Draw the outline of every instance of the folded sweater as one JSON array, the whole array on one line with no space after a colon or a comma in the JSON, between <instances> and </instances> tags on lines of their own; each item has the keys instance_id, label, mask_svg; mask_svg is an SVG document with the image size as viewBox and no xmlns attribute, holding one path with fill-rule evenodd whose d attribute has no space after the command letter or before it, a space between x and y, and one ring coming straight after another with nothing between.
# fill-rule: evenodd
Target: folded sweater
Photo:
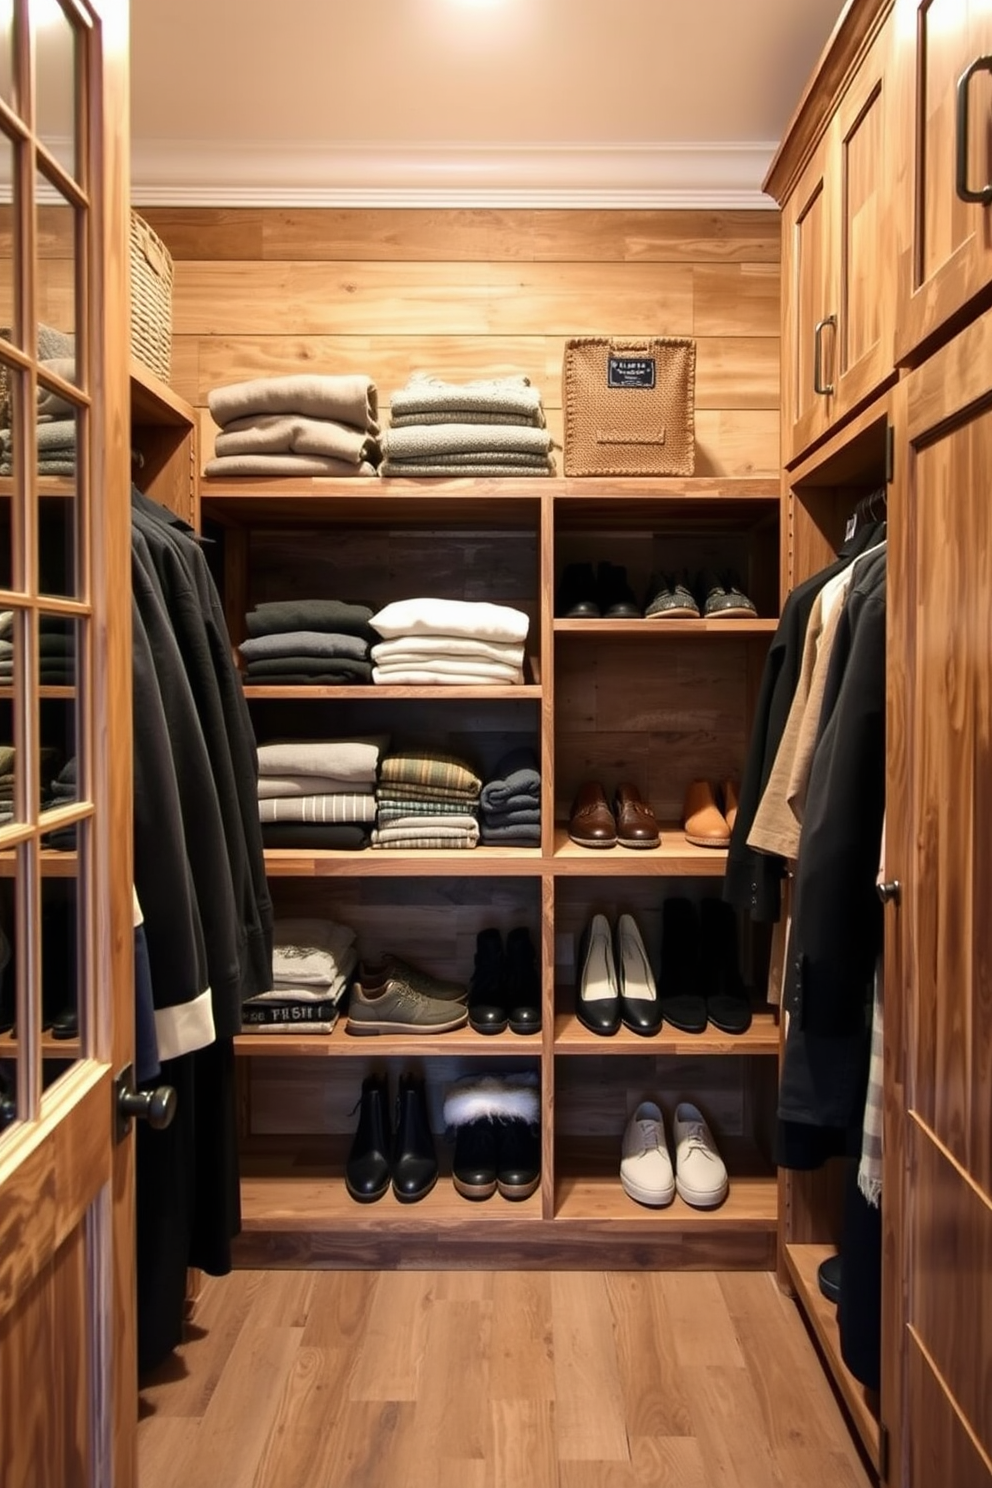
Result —
<instances>
[{"instance_id":1,"label":"folded sweater","mask_svg":"<svg viewBox=\"0 0 992 1488\"><path fill-rule=\"evenodd\" d=\"M262 602L246 614L246 627L250 638L289 633L302 630L345 634L362 638L372 643L380 638L370 625L373 612L370 607L335 599L299 599Z\"/></svg>"},{"instance_id":2,"label":"folded sweater","mask_svg":"<svg viewBox=\"0 0 992 1488\"><path fill-rule=\"evenodd\" d=\"M237 419L227 423L215 439L215 456L220 457L260 454L285 453L322 456L358 465L365 461L378 463L379 449L374 437L364 430L324 418L309 418L299 414L271 414Z\"/></svg>"},{"instance_id":3,"label":"folded sweater","mask_svg":"<svg viewBox=\"0 0 992 1488\"><path fill-rule=\"evenodd\" d=\"M370 624L379 635L386 640L416 635L461 636L518 645L526 639L530 618L523 612L509 606L483 601L470 601L421 597L391 602L370 617Z\"/></svg>"},{"instance_id":4,"label":"folded sweater","mask_svg":"<svg viewBox=\"0 0 992 1488\"><path fill-rule=\"evenodd\" d=\"M367 461L357 464L344 460L318 455L283 453L279 454L245 454L220 456L207 461L204 467L204 474L209 477L259 476L264 477L299 476L336 477L375 476L375 467Z\"/></svg>"},{"instance_id":5,"label":"folded sweater","mask_svg":"<svg viewBox=\"0 0 992 1488\"><path fill-rule=\"evenodd\" d=\"M475 635L419 635L413 634L380 641L371 648L371 660L382 667L394 662L415 663L416 657L466 657L475 660L484 659L503 663L516 669L522 666L524 655L524 645L484 640Z\"/></svg>"},{"instance_id":6,"label":"folded sweater","mask_svg":"<svg viewBox=\"0 0 992 1488\"><path fill-rule=\"evenodd\" d=\"M545 429L517 425L444 423L433 425L417 425L387 429L382 436L383 456L389 460L408 461L427 459L442 459L446 456L481 456L498 459L507 454L519 454L546 459L551 449L551 434Z\"/></svg>"},{"instance_id":7,"label":"folded sweater","mask_svg":"<svg viewBox=\"0 0 992 1488\"><path fill-rule=\"evenodd\" d=\"M390 401L392 418L427 413L457 414L461 410L494 414L507 413L529 418L537 425L544 425L544 415L539 391L523 375L489 379L479 379L457 384L421 373L414 373L403 388L393 393Z\"/></svg>"},{"instance_id":8,"label":"folded sweater","mask_svg":"<svg viewBox=\"0 0 992 1488\"><path fill-rule=\"evenodd\" d=\"M317 630L302 630L262 635L248 639L239 644L238 649L244 659L249 662L271 657L300 656L323 657L340 657L363 661L369 658L369 643L361 636Z\"/></svg>"},{"instance_id":9,"label":"folded sweater","mask_svg":"<svg viewBox=\"0 0 992 1488\"><path fill-rule=\"evenodd\" d=\"M331 776L347 781L374 782L383 740L367 738L350 738L341 740L323 741L306 740L267 744L258 748L259 775L308 775Z\"/></svg>"},{"instance_id":10,"label":"folded sweater","mask_svg":"<svg viewBox=\"0 0 992 1488\"><path fill-rule=\"evenodd\" d=\"M259 798L259 816L261 822L286 821L327 823L374 821L376 817L376 803L373 795L359 793L337 793L279 798Z\"/></svg>"},{"instance_id":11,"label":"folded sweater","mask_svg":"<svg viewBox=\"0 0 992 1488\"><path fill-rule=\"evenodd\" d=\"M360 374L332 375L305 373L282 376L257 378L213 389L208 395L208 406L215 421L223 426L236 420L266 414L299 414L310 417L336 420L375 433L378 428L378 398L376 386L369 377Z\"/></svg>"}]
</instances>

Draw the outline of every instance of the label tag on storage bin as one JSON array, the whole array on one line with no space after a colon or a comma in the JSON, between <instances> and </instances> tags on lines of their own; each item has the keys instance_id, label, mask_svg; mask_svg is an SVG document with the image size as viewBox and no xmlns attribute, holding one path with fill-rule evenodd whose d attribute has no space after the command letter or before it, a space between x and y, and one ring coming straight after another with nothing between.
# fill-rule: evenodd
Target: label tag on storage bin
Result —
<instances>
[{"instance_id":1,"label":"label tag on storage bin","mask_svg":"<svg viewBox=\"0 0 992 1488\"><path fill-rule=\"evenodd\" d=\"M608 359L608 387L613 388L626 388L653 389L656 384L656 362L654 358L644 357L623 357L610 355Z\"/></svg>"}]
</instances>

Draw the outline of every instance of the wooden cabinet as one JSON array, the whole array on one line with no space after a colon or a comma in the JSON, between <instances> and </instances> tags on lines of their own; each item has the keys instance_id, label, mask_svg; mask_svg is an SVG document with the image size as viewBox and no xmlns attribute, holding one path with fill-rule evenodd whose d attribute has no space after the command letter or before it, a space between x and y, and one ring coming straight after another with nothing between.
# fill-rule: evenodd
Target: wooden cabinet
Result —
<instances>
[{"instance_id":1,"label":"wooden cabinet","mask_svg":"<svg viewBox=\"0 0 992 1488\"><path fill-rule=\"evenodd\" d=\"M898 299L895 352L898 363L917 362L929 338L948 328L992 286L992 144L988 127L992 100L992 10L979 0L897 0L894 54L899 96L896 165L898 220Z\"/></svg>"},{"instance_id":2,"label":"wooden cabinet","mask_svg":"<svg viewBox=\"0 0 992 1488\"><path fill-rule=\"evenodd\" d=\"M541 761L543 817L541 847L414 852L267 851L267 866L277 914L321 914L354 927L363 956L392 951L465 982L471 974L478 931L528 926L541 964L544 1018L541 1036L456 1034L353 1039L340 1024L330 1036L244 1036L237 1041L244 1149L242 1263L388 1265L475 1259L489 1265L531 1264L542 1255L557 1264L772 1265L775 1244L776 1192L770 1126L779 1036L774 1016L759 1000L750 1030L737 1038L719 1033L594 1036L574 1016L580 938L591 914L633 912L657 961L665 895L718 896L726 853L690 846L678 821L687 780L739 774L765 652L777 622L778 500L775 481L702 479L589 482L567 480L202 482L202 520L216 539L231 638L240 640L248 606L292 593L361 594L373 605L425 593L509 603L530 614L524 685L509 687L247 687L258 741L374 731L463 752L486 773L513 744L528 743ZM541 1190L522 1204L466 1202L446 1179L452 1153L439 1116L443 1089L457 1075L494 1069L537 1069L542 1080L543 1166ZM442 1170L442 1182L418 1205L355 1205L342 1179L362 1077L384 1066L393 1078L410 1067L425 1074ZM718 1211L641 1209L619 1185L620 1137L631 1109L650 1096L670 1114L678 1098L696 1098L710 1117L730 1171L731 1195ZM605 559L623 565L639 598L655 569L730 565L738 572L760 611L752 621L570 620L554 616L555 587L567 562ZM662 845L656 850L596 852L572 844L565 828L574 790L587 778L637 782L662 819ZM768 947L742 931L741 958L755 985L765 983Z\"/></svg>"},{"instance_id":3,"label":"wooden cabinet","mask_svg":"<svg viewBox=\"0 0 992 1488\"><path fill-rule=\"evenodd\" d=\"M803 455L831 429L865 403L891 377L895 285L882 269L891 256L890 197L887 172L893 126L891 74L892 20L882 11L848 44L847 70L841 73L829 115L812 124L801 118L772 166L766 185L783 208L783 458L786 465Z\"/></svg>"},{"instance_id":4,"label":"wooden cabinet","mask_svg":"<svg viewBox=\"0 0 992 1488\"><path fill-rule=\"evenodd\" d=\"M992 312L987 312L904 380L895 398L896 462L892 495L893 573L899 584L891 618L888 733L891 740L888 793L903 809L888 812L885 875L901 889L887 909L894 954L887 968L885 993L892 1099L886 1129L886 1257L892 1259L885 1360L897 1395L899 1481L919 1485L942 1480L966 1488L989 1488L992 1451L989 1369L992 1347L992 1034L989 817L992 782L992 516L987 495L992 462Z\"/></svg>"}]
</instances>

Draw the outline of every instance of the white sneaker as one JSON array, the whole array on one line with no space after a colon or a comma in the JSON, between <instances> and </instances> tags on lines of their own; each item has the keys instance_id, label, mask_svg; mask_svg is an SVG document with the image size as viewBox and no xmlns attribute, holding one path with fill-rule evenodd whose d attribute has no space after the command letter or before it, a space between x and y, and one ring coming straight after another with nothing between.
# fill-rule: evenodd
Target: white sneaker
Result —
<instances>
[{"instance_id":1,"label":"white sneaker","mask_svg":"<svg viewBox=\"0 0 992 1488\"><path fill-rule=\"evenodd\" d=\"M657 1104L647 1101L640 1104L629 1119L623 1135L620 1175L622 1187L627 1194L641 1204L658 1207L671 1203L675 1193L675 1181L665 1135L663 1115Z\"/></svg>"},{"instance_id":2,"label":"white sneaker","mask_svg":"<svg viewBox=\"0 0 992 1488\"><path fill-rule=\"evenodd\" d=\"M676 1109L673 1122L673 1133L676 1155L676 1188L681 1198L689 1205L700 1208L714 1207L722 1202L727 1195L729 1183L726 1167L717 1150L710 1130L699 1109L690 1102L681 1102Z\"/></svg>"}]
</instances>

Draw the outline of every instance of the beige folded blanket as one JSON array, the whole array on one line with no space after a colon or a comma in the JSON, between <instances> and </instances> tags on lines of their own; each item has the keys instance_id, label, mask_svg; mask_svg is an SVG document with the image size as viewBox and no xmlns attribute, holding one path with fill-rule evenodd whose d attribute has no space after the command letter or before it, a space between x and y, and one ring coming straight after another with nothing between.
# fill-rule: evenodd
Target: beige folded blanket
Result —
<instances>
[{"instance_id":1,"label":"beige folded blanket","mask_svg":"<svg viewBox=\"0 0 992 1488\"><path fill-rule=\"evenodd\" d=\"M268 477L291 476L315 476L332 477L375 476L376 469L366 461L358 466L343 460L311 455L285 453L281 454L232 455L212 459L205 464L204 475L212 477L264 476Z\"/></svg>"},{"instance_id":2,"label":"beige folded blanket","mask_svg":"<svg viewBox=\"0 0 992 1488\"><path fill-rule=\"evenodd\" d=\"M310 418L297 414L273 414L234 420L225 425L215 440L215 455L220 457L250 454L291 453L322 456L359 465L364 459L377 464L379 452L375 439L366 432L332 420Z\"/></svg>"},{"instance_id":3,"label":"beige folded blanket","mask_svg":"<svg viewBox=\"0 0 992 1488\"><path fill-rule=\"evenodd\" d=\"M306 373L280 377L265 377L244 381L214 389L208 394L208 406L215 421L221 425L257 415L290 413L333 420L352 425L373 434L378 433L378 395L375 383L365 375L326 375Z\"/></svg>"},{"instance_id":4,"label":"beige folded blanket","mask_svg":"<svg viewBox=\"0 0 992 1488\"><path fill-rule=\"evenodd\" d=\"M393 639L381 641L371 648L371 660L382 667L399 662L415 662L420 657L434 659L443 657L469 659L473 662L484 659L515 668L521 667L524 659L524 645L486 641L476 636L460 635L402 635Z\"/></svg>"}]
</instances>

